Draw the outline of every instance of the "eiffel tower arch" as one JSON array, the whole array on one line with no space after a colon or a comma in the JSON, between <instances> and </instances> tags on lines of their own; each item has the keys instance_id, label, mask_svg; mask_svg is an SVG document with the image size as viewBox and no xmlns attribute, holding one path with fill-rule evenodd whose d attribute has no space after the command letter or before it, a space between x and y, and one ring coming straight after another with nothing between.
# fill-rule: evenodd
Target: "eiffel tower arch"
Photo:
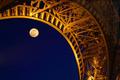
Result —
<instances>
[{"instance_id":1,"label":"eiffel tower arch","mask_svg":"<svg viewBox=\"0 0 120 80\"><path fill-rule=\"evenodd\" d=\"M88 4L85 9L84 4L85 2L81 0L81 5L75 2L67 0L32 0L28 2L26 1L8 9L0 13L0 20L16 18L23 18L36 20L44 23L49 25L55 29L60 33L63 35L63 36L67 41L71 47L74 53L74 54L77 64L79 75L79 79L81 80L85 80L84 76L87 75L87 79L91 77L95 80L108 80L109 70L109 55L107 41L105 37L104 30L102 27L102 25L100 23L95 16L96 13L93 13L89 11L90 9L91 11L94 10L90 8ZM89 66L93 69L88 68L86 67ZM89 9L88 11L87 8L89 8Z\"/></svg>"}]
</instances>

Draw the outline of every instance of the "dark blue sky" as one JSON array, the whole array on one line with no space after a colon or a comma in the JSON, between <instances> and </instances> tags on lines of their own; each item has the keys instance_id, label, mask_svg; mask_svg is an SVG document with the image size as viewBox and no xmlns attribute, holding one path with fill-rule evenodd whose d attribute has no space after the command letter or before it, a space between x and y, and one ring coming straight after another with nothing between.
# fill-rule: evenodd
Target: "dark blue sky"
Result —
<instances>
[{"instance_id":1,"label":"dark blue sky","mask_svg":"<svg viewBox=\"0 0 120 80\"><path fill-rule=\"evenodd\" d=\"M78 74L76 62L73 54L72 50L67 42L60 33L59 34L56 30L49 26L43 23L37 21L26 19L10 19L8 20L0 20L0 80L79 80L78 78ZM40 31L40 35L36 38L31 38L29 35L29 30L32 28L36 28Z\"/></svg>"}]
</instances>

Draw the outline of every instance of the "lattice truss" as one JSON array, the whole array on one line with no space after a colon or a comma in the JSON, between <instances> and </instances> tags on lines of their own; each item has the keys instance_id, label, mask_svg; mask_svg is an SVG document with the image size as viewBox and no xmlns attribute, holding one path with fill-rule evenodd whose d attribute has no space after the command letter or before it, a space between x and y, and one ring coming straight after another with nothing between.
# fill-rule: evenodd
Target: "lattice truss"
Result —
<instances>
[{"instance_id":1,"label":"lattice truss","mask_svg":"<svg viewBox=\"0 0 120 80\"><path fill-rule=\"evenodd\" d=\"M2 13L0 13L0 20L10 18L17 18L15 17L22 18L30 18L39 20L48 24L55 27L55 28L59 29L62 34L69 40L72 47L73 47L73 51L78 65L78 70L80 78L80 80L85 80L91 78L97 80L107 80L108 62L107 59L108 59L108 55L107 48L103 33L102 32L99 25L93 16L85 9L81 6L75 3L65 0L32 0L22 4L18 5L12 8L7 10Z\"/></svg>"}]
</instances>

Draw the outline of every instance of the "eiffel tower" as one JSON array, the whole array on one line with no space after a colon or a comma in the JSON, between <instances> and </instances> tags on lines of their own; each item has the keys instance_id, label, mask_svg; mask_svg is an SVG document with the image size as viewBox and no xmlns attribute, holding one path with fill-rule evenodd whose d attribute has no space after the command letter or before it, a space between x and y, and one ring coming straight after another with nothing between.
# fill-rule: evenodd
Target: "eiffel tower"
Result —
<instances>
[{"instance_id":1,"label":"eiffel tower","mask_svg":"<svg viewBox=\"0 0 120 80\"><path fill-rule=\"evenodd\" d=\"M28 18L38 20L45 23L55 27L54 28L58 29L65 37L70 43L74 49L74 53L76 57L76 61L78 66L79 78L79 80L107 80L119 80L120 78L120 27L120 2L119 0L113 1L115 0L0 0L0 20L8 19L13 18ZM89 64L92 67L88 68Z\"/></svg>"}]
</instances>

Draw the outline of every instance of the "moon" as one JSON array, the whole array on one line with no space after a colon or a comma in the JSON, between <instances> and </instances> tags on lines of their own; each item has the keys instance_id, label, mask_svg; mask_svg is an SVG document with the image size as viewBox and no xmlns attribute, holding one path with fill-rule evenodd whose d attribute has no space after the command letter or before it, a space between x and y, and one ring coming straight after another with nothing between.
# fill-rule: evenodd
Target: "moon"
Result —
<instances>
[{"instance_id":1,"label":"moon","mask_svg":"<svg viewBox=\"0 0 120 80\"><path fill-rule=\"evenodd\" d=\"M31 30L30 28L29 35L34 38L38 37L39 34L39 30L35 28L32 28Z\"/></svg>"}]
</instances>

